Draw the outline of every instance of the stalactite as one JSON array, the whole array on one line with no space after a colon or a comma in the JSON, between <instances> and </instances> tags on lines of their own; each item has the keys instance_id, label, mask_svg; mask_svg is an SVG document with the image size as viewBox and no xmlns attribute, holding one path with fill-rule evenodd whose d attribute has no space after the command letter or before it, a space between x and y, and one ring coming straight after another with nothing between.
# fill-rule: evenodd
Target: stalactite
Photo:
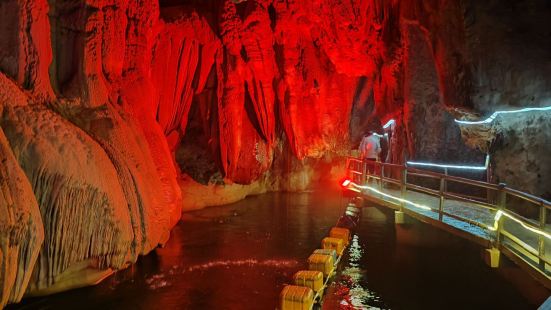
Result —
<instances>
[{"instance_id":1,"label":"stalactite","mask_svg":"<svg viewBox=\"0 0 551 310\"><path fill-rule=\"evenodd\" d=\"M270 145L274 143L275 135L275 93L273 87L273 83L278 74L278 70L275 61L274 41L273 34L270 24L270 18L266 6L252 2L249 5L253 7L251 11L242 24L241 39L248 69L246 77L248 94L251 100L259 126L259 130L263 137Z\"/></svg>"},{"instance_id":2,"label":"stalactite","mask_svg":"<svg viewBox=\"0 0 551 310\"><path fill-rule=\"evenodd\" d=\"M0 48L0 68L21 86L43 100L51 100L54 96L49 77L49 67L52 60L52 52L50 48L50 26L47 14L49 9L47 0L26 0L22 1L16 0L10 0L3 3L0 7L0 33L3 38Z\"/></svg>"},{"instance_id":3,"label":"stalactite","mask_svg":"<svg viewBox=\"0 0 551 310\"><path fill-rule=\"evenodd\" d=\"M279 17L276 28L277 43L281 45L282 50L279 61L283 64L283 77L278 87L278 97L280 101L280 112L286 135L295 154L300 159L311 157L319 158L326 152L347 148L349 118L352 106L355 86L358 80L356 77L338 73L335 66L327 55L320 49L318 37L310 33L310 23L303 8L276 7Z\"/></svg>"},{"instance_id":4,"label":"stalactite","mask_svg":"<svg viewBox=\"0 0 551 310\"><path fill-rule=\"evenodd\" d=\"M199 18L195 12L176 21L168 23L163 23L155 42L152 60L152 82L157 85L154 106L154 115L167 136L173 135L177 136L172 140L171 149L175 148L186 130L190 109L194 95L203 91L207 79L215 60L215 55L220 46L219 41L204 18Z\"/></svg>"},{"instance_id":5,"label":"stalactite","mask_svg":"<svg viewBox=\"0 0 551 310\"><path fill-rule=\"evenodd\" d=\"M258 123L257 115L253 106L262 102L248 102L252 97L246 98L246 82L249 68L241 52L243 47L240 37L240 33L243 24L236 11L235 4L229 0L225 2L220 28L222 34L221 39L224 46L224 54L220 53L217 59L218 91L219 141L222 166L228 180L246 184L250 183L260 177L269 167L273 159L272 148L268 141L261 136L263 130L254 125Z\"/></svg>"},{"instance_id":6,"label":"stalactite","mask_svg":"<svg viewBox=\"0 0 551 310\"><path fill-rule=\"evenodd\" d=\"M173 157L185 136L201 126L204 134L209 173L203 179L223 187L232 183L253 184L255 193L270 189L305 189L314 176L316 160L336 161L334 156L347 154L367 128L380 129L380 121L395 118L391 161L400 163L405 156L444 161L477 161L479 153L465 149L452 116L474 118L500 106L544 106L550 97L547 60L549 46L543 2L526 1L533 6L526 18L518 18L513 10L500 11L498 2L428 0L276 1L264 0L191 2L159 9L159 1L112 1L4 0L0 8L0 137L0 181L0 305L19 300L24 292L45 293L66 289L72 274L75 286L90 284L166 242L171 229L180 217L182 196ZM505 180L527 187L535 194L550 195L545 185L548 163L532 159L547 154L546 117L534 116L496 123L496 130L476 127L462 130L467 143L495 153L496 173ZM528 176L506 170L511 164L530 172ZM515 154L529 150L531 155L520 161ZM495 143L496 132L503 133L504 144ZM507 144L522 138L517 150ZM20 268L34 269L32 278ZM83 270L98 272L88 277ZM42 222L46 238L42 243ZM517 48L536 42L527 49ZM241 195L249 192L244 185Z\"/></svg>"}]
</instances>

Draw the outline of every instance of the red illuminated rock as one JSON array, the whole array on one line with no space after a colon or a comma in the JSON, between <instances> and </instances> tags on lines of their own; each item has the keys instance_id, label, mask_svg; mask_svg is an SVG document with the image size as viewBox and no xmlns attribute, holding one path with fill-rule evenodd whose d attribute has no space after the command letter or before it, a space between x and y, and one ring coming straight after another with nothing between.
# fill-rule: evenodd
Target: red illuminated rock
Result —
<instances>
[{"instance_id":1,"label":"red illuminated rock","mask_svg":"<svg viewBox=\"0 0 551 310\"><path fill-rule=\"evenodd\" d=\"M180 217L181 195L169 149L160 127L144 107L152 104L153 87L143 87L138 77L149 71L150 54L144 52L144 46L151 46L155 34L143 30L138 38L142 47L138 53L135 42L126 28L132 26L150 29L148 17L152 12L145 7L129 11L124 3L116 6L95 2L84 6L73 7L71 3L51 3L50 12L53 18L51 42L48 27L45 36L39 35L47 43L39 53L28 55L22 67L34 74L34 66L45 63L49 67L52 50L56 60L52 66L51 83L61 98L52 100L38 78L29 82L16 80L30 90L27 94L0 73L0 96L1 126L8 137L9 144L27 177L31 182L34 195L29 193L13 206L22 208L13 212L30 220L18 223L7 222L0 231L25 238L18 244L1 241L6 259L0 278L2 292L1 303L19 301L25 291L30 295L41 295L96 283L114 271L125 267L167 240L171 229ZM29 210L18 206L26 199L30 201L36 196L39 201L36 212L46 224L43 245L41 234L32 232L42 227L41 220L33 224ZM43 20L48 21L47 9L34 11L30 12L44 15L28 21L28 30L40 26ZM27 40L32 44L45 43L31 37ZM31 276L38 250L40 254ZM26 253L17 260L18 251ZM2 49L2 57L11 51ZM22 32L22 40L30 34ZM47 109L44 99L50 101ZM20 272L23 265L27 273Z\"/></svg>"},{"instance_id":2,"label":"red illuminated rock","mask_svg":"<svg viewBox=\"0 0 551 310\"><path fill-rule=\"evenodd\" d=\"M543 105L549 97L548 67L542 65L550 42L541 27L543 7L534 2L533 18L523 20L522 36L509 32L500 18L516 27L515 15L492 4L435 0L272 1L268 0L170 1L158 1L87 0L81 1L7 0L0 4L0 142L0 168L9 170L9 180L0 179L0 214L17 214L26 221L4 220L0 229L0 304L19 301L23 293L44 294L97 282L112 271L126 266L166 241L182 210L181 186L193 185L185 193L190 196L201 184L180 179L174 161L175 151L188 145L193 157L203 156L207 164L195 166L206 181L201 193L224 192L224 197L203 200L183 197L194 206L231 201L257 191L307 189L312 180L321 180L339 171L335 157L349 152L368 129L382 130L382 122L395 118L390 160L399 163L406 157L430 161L478 163L481 154L465 148L452 115L475 117L474 110L493 111L496 105ZM533 160L509 160L522 150L505 145L496 145L497 176L530 188L534 194L549 193L541 173L550 165ZM521 118L500 127L507 141L523 140L519 147L537 154L547 154L545 128L546 119ZM484 135L484 130L462 130L470 145L489 151L495 135ZM510 162L531 172L530 176L507 171ZM517 47L540 40L544 42L522 55ZM24 240L16 244L8 236L15 234ZM34 271L32 277L20 271L23 266ZM503 75L503 67L512 68L515 74ZM44 222L44 243L40 234Z\"/></svg>"},{"instance_id":3,"label":"red illuminated rock","mask_svg":"<svg viewBox=\"0 0 551 310\"><path fill-rule=\"evenodd\" d=\"M22 86L31 91L37 96L47 100L53 97L49 74L49 67L52 60L52 55L49 19L47 15L49 11L48 2L44 0L33 1L19 0L4 1L0 7L0 34L2 38L0 42L0 69Z\"/></svg>"},{"instance_id":4,"label":"red illuminated rock","mask_svg":"<svg viewBox=\"0 0 551 310\"><path fill-rule=\"evenodd\" d=\"M250 13L245 19L242 24L240 33L242 45L242 49L247 66L246 79L247 95L254 110L259 133L270 146L274 143L275 135L275 94L273 86L274 80L278 74L278 69L275 62L274 39L271 27L270 26L271 22L266 3L260 1L249 4Z\"/></svg>"},{"instance_id":5,"label":"red illuminated rock","mask_svg":"<svg viewBox=\"0 0 551 310\"><path fill-rule=\"evenodd\" d=\"M155 118L155 115L166 136L173 134L177 136L170 148L174 149L186 130L189 112L194 95L203 91L206 81L215 61L215 56L221 46L220 42L204 18L200 18L196 13L192 12L173 23L161 23L159 27L159 34L153 46L154 51L151 63L152 69L152 83L156 84L155 93L155 100L149 109Z\"/></svg>"},{"instance_id":6,"label":"red illuminated rock","mask_svg":"<svg viewBox=\"0 0 551 310\"><path fill-rule=\"evenodd\" d=\"M237 14L235 4L229 0L225 1L221 24L221 37L225 52L217 57L218 90L219 144L222 167L229 180L247 184L256 179L269 168L272 161L272 142L266 139L274 138L273 125L274 111L269 109L273 104L273 95L266 96L262 83L271 83L270 74L270 67L264 68L263 63L271 64L270 59L262 59L261 52L255 40L249 32L247 44L253 58L243 57L242 52L245 48L242 42L241 33L244 26L243 22ZM251 62L254 70L260 70L251 72ZM264 13L265 21L269 20Z\"/></svg>"},{"instance_id":7,"label":"red illuminated rock","mask_svg":"<svg viewBox=\"0 0 551 310\"><path fill-rule=\"evenodd\" d=\"M297 157L301 159L305 157L321 157L325 152L338 150L348 138L348 126L355 88L357 81L353 74L342 74L337 72L335 64L331 60L319 46L318 38L312 32L312 22L307 10L297 5L289 7L283 5L275 6L278 17L276 25L276 38L282 49L280 62L283 66L282 78L278 86L278 97L280 101L280 113L283 127L290 144Z\"/></svg>"}]
</instances>

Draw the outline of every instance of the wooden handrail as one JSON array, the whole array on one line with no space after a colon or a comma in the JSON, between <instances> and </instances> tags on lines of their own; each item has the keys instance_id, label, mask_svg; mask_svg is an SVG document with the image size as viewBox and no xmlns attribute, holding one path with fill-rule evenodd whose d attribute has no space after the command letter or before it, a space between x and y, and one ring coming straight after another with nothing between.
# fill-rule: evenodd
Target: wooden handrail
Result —
<instances>
[{"instance_id":1,"label":"wooden handrail","mask_svg":"<svg viewBox=\"0 0 551 310\"><path fill-rule=\"evenodd\" d=\"M548 201L542 198L517 190L507 187L505 187L504 190L505 191L509 194L516 197L529 201L535 204L542 204L545 208L550 209L551 209L551 202Z\"/></svg>"},{"instance_id":2,"label":"wooden handrail","mask_svg":"<svg viewBox=\"0 0 551 310\"><path fill-rule=\"evenodd\" d=\"M485 229L491 228L486 224L473 219L467 218L447 212L443 208L444 198L470 203L476 206L493 211L506 212L506 216L519 222L524 226L534 230L541 230L538 234L538 246L537 250L523 242L511 232L503 230L503 221L505 217L495 218L497 226L494 237L494 246L498 248L511 247L506 243L501 242L502 236L506 237L514 243L538 258L537 264L540 271L546 273L546 264L550 266L551 262L545 255L545 241L542 232L546 230L547 209L551 209L551 202L539 197L517 190L508 187L503 184L496 184L459 177L446 174L409 167L405 165L393 164L362 160L357 158L347 157L347 169L355 174L361 174L362 183L369 178L379 180L381 191L385 182L399 185L401 189L400 195L405 199L407 189L427 194L431 196L440 198L439 208L430 207L432 211L437 212L439 221L443 221L443 216L448 216ZM469 185L487 190L495 191L497 195L497 201L493 203L489 201L475 200L479 197L471 197L447 191L447 182L454 182ZM507 194L516 197L533 204L540 208L539 220L528 219L506 208ZM440 189L436 190L407 182L407 176L423 177L440 180ZM399 180L385 177L383 171L384 167L393 168L399 168L401 176ZM360 163L363 171L351 169L350 162ZM377 167L381 169L370 174L365 170L366 166ZM401 210L405 205L403 201L400 205Z\"/></svg>"},{"instance_id":3,"label":"wooden handrail","mask_svg":"<svg viewBox=\"0 0 551 310\"><path fill-rule=\"evenodd\" d=\"M408 175L410 176L423 177L427 178L438 179L442 178L442 176L430 174L431 173L419 172L418 170L412 171L408 169Z\"/></svg>"},{"instance_id":4,"label":"wooden handrail","mask_svg":"<svg viewBox=\"0 0 551 310\"><path fill-rule=\"evenodd\" d=\"M446 179L450 181L455 182L471 185L481 187L487 189L497 190L499 189L499 185L485 182L483 181L473 180L465 178L455 176L451 176L449 175L445 177L447 178Z\"/></svg>"},{"instance_id":5,"label":"wooden handrail","mask_svg":"<svg viewBox=\"0 0 551 310\"><path fill-rule=\"evenodd\" d=\"M406 184L407 188L416 191L425 193L435 197L439 197L439 191L423 187L418 185L412 184Z\"/></svg>"},{"instance_id":6,"label":"wooden handrail","mask_svg":"<svg viewBox=\"0 0 551 310\"><path fill-rule=\"evenodd\" d=\"M454 194L455 193L444 192L443 195L446 198L450 198L456 200L474 204L482 207L486 209L489 209L493 211L497 211L497 207L493 204L475 200L464 197L460 195Z\"/></svg>"},{"instance_id":7,"label":"wooden handrail","mask_svg":"<svg viewBox=\"0 0 551 310\"><path fill-rule=\"evenodd\" d=\"M441 177L446 176L446 175L439 173L431 171L423 170L416 168L407 167L408 173L408 174L412 175L416 175L424 177L440 178Z\"/></svg>"},{"instance_id":8,"label":"wooden handrail","mask_svg":"<svg viewBox=\"0 0 551 310\"><path fill-rule=\"evenodd\" d=\"M498 185L481 181L473 180L465 178L454 176L444 174L436 172L429 171L423 170L416 168L412 168L408 167L408 174L424 177L439 178L444 178L449 181L470 185L481 187L488 189L496 190L500 188Z\"/></svg>"},{"instance_id":9,"label":"wooden handrail","mask_svg":"<svg viewBox=\"0 0 551 310\"><path fill-rule=\"evenodd\" d=\"M442 178L448 181L455 182L498 191L499 190L503 190L508 194L524 200L537 205L545 207L547 209L551 209L551 202L539 197L517 190L507 187L501 187L496 184L459 177L410 167L406 167L405 165L394 164L363 160L353 157L347 157L347 163L351 162L364 163L374 166L407 169L408 175L417 176L419 177ZM432 189L428 189L421 186L405 183L409 187L420 191L427 192L434 195L437 191ZM349 170L355 174L361 174L362 172L352 169L347 164L347 170ZM376 175L373 175L374 178L380 180L380 176ZM488 206L492 204L483 203L484 205ZM387 180L387 178L383 178L383 182ZM445 194L450 196L450 192Z\"/></svg>"}]
</instances>

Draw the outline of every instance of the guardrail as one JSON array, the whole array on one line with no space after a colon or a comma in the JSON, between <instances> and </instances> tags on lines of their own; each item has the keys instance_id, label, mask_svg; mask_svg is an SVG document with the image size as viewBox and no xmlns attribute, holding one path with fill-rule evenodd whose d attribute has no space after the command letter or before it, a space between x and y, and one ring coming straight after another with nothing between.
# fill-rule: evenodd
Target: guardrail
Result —
<instances>
[{"instance_id":1,"label":"guardrail","mask_svg":"<svg viewBox=\"0 0 551 310\"><path fill-rule=\"evenodd\" d=\"M361 160L353 157L348 157L346 162L347 176L351 186L359 192L369 189L384 200L393 200L399 210L403 211L407 204L438 213L438 221L442 222L445 216L477 226L487 231L493 247L498 249L518 263L525 263L543 275L551 284L551 252L546 256L546 248L551 247L551 225L547 225L547 215L551 205L549 201L508 187L504 184L495 184L409 167L405 165L392 164ZM450 200L462 202L489 212L493 215L491 226L478 219L447 212L444 207L446 200ZM406 199L408 191L416 192L439 198L437 205L422 205ZM378 184L371 186L369 180L375 180ZM393 192L395 196L387 194Z\"/></svg>"}]
</instances>

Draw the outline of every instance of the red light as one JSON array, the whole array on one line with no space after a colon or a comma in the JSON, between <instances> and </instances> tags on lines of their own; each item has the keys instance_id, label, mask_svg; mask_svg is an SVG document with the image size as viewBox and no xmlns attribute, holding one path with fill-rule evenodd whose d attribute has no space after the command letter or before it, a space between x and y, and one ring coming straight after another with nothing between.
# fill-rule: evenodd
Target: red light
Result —
<instances>
[{"instance_id":1,"label":"red light","mask_svg":"<svg viewBox=\"0 0 551 310\"><path fill-rule=\"evenodd\" d=\"M347 179L343 181L341 185L344 187L347 187L351 182L351 181Z\"/></svg>"}]
</instances>

